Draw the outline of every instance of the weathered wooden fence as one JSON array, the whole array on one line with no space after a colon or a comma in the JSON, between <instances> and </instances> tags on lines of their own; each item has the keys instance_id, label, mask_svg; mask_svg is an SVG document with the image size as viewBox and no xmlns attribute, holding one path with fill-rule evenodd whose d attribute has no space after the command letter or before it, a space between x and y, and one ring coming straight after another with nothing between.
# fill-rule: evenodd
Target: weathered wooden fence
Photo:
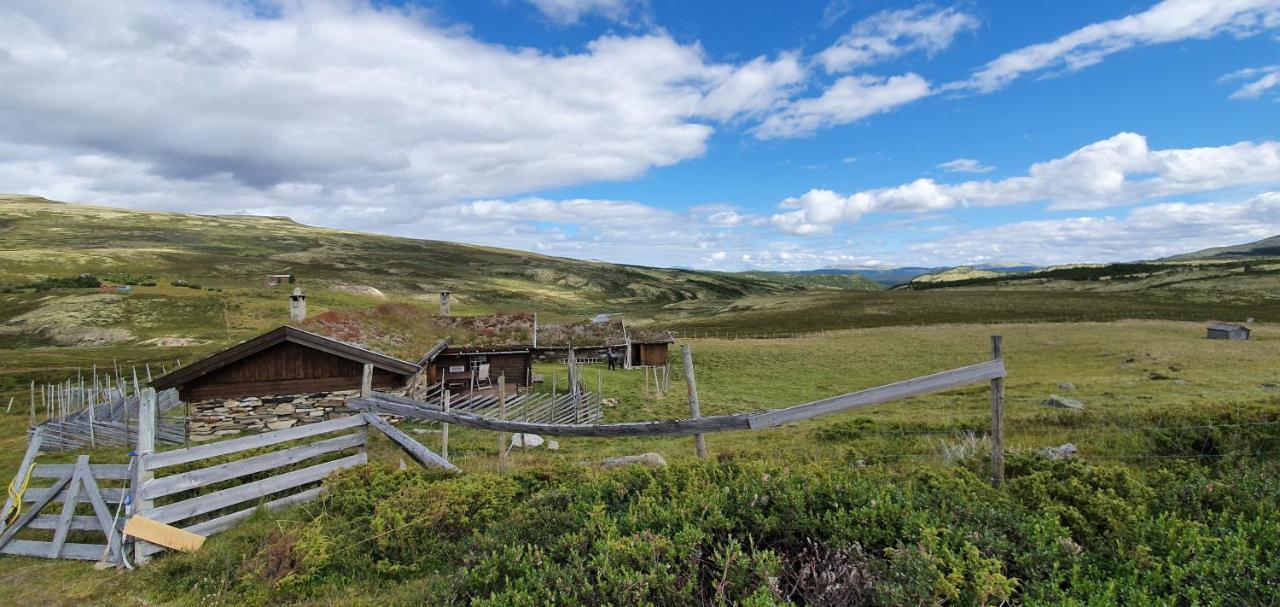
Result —
<instances>
[{"instance_id":1,"label":"weathered wooden fence","mask_svg":"<svg viewBox=\"0 0 1280 607\"><path fill-rule=\"evenodd\" d=\"M374 392L350 401L349 406L366 410L501 432L543 434L555 436L621 437L693 435L730 431L760 430L893 401L931 394L982 383L990 383L993 415L992 434L993 449L1000 450L1003 444L1004 365L999 336L992 336L993 360L786 408L747 413L701 417L697 406L696 387L690 385L691 419L606 424L585 422L567 424L523 421L511 415L496 417L456 409L444 410L438 406L406 397ZM993 453L992 480L998 485L1003 479L1003 453ZM687 381L694 378L691 355L685 355L685 376ZM706 451L702 440L698 440L700 456Z\"/></svg>"},{"instance_id":2,"label":"weathered wooden fence","mask_svg":"<svg viewBox=\"0 0 1280 607\"><path fill-rule=\"evenodd\" d=\"M119 556L122 543L116 524L125 492L123 486L131 476L130 466L114 464L89 464L88 456L81 455L75 464L25 464L23 486L32 481L53 480L48 486L29 487L21 494L20 503L26 507L22 514L0 534L0 554L88 560L103 560ZM92 514L76 514L79 504L89 504ZM45 514L44 510L55 504L60 504L60 514ZM20 539L16 536L23 530L29 530L28 536L45 536L38 539ZM82 540L101 538L101 543L68 540L73 532ZM5 516L15 504L11 503L5 507Z\"/></svg>"},{"instance_id":3,"label":"weathered wooden fence","mask_svg":"<svg viewBox=\"0 0 1280 607\"><path fill-rule=\"evenodd\" d=\"M108 399L45 421L38 424L44 431L44 439L40 448L44 451L62 451L109 446L130 446L137 433L140 398L139 393L129 394L124 391L114 391ZM158 417L156 436L157 442L169 444L181 444L186 442L186 418L182 416L166 416ZM157 406L160 413L167 413L183 405L176 390L170 389L157 392Z\"/></svg>"}]
</instances>

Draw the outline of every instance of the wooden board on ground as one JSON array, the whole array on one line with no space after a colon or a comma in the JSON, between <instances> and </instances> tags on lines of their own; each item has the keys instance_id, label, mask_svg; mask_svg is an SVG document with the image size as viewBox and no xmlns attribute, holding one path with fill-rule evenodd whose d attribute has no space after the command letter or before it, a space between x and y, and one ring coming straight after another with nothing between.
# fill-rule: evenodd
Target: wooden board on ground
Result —
<instances>
[{"instance_id":1,"label":"wooden board on ground","mask_svg":"<svg viewBox=\"0 0 1280 607\"><path fill-rule=\"evenodd\" d=\"M135 515L129 519L124 528L124 533L129 536L147 541L157 545L185 552L192 552L199 549L205 541L206 537L139 515Z\"/></svg>"}]
</instances>

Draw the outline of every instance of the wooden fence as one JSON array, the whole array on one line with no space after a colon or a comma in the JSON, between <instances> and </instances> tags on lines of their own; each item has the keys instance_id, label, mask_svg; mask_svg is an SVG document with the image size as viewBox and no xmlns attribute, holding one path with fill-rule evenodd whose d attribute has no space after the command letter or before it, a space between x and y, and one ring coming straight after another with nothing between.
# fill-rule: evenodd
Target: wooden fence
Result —
<instances>
[{"instance_id":1,"label":"wooden fence","mask_svg":"<svg viewBox=\"0 0 1280 607\"><path fill-rule=\"evenodd\" d=\"M156 451L157 401L155 390L145 389L141 394L136 456L131 465L90 465L84 455L73 465L34 464L43 434L37 428L13 486L25 487L20 502L32 505L0 534L0 553L50 557L116 561L126 538L120 530L122 501L130 505L123 517L142 516L204 537L222 532L249 517L259 508L271 510L312 500L322 492L321 482L332 473L366 462L369 426L379 430L422 465L458 469L372 413L368 413L168 451ZM141 563L164 548L138 540L133 545L134 560ZM102 544L70 543L66 538L72 532L92 531L103 535ZM53 531L51 540L17 539L23 531L29 537L41 531ZM40 512L52 503L64 503L60 516L45 515ZM77 503L91 503L93 516L76 515ZM49 486L26 487L34 479L58 479ZM10 513L12 504L6 504L1 520ZM110 481L121 486L106 486L98 481Z\"/></svg>"}]
</instances>

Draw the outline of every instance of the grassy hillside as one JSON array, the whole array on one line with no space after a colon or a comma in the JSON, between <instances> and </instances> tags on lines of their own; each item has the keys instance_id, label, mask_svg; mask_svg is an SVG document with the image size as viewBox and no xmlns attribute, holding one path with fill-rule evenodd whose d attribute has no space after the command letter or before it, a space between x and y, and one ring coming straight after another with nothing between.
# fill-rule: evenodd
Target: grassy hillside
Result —
<instances>
[{"instance_id":1,"label":"grassy hillside","mask_svg":"<svg viewBox=\"0 0 1280 607\"><path fill-rule=\"evenodd\" d=\"M1239 245L1211 248L1166 258L1170 261L1182 261L1224 259L1234 259L1260 257L1280 257L1280 236L1274 236L1261 240Z\"/></svg>"}]
</instances>

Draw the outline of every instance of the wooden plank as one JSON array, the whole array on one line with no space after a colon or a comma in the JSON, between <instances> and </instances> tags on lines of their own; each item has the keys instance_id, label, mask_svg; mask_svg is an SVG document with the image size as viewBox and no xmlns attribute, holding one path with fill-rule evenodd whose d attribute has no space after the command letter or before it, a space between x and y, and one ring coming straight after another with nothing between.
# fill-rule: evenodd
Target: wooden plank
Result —
<instances>
[{"instance_id":1,"label":"wooden plank","mask_svg":"<svg viewBox=\"0 0 1280 607\"><path fill-rule=\"evenodd\" d=\"M197 550L204 544L205 536L194 533L153 520L141 515L133 515L122 529L125 535L146 541L159 546L185 552L193 552Z\"/></svg>"},{"instance_id":2,"label":"wooden plank","mask_svg":"<svg viewBox=\"0 0 1280 607\"><path fill-rule=\"evenodd\" d=\"M401 431L380 418L374 414L365 412L364 416L369 425L377 429L402 448L414 459L424 466L430 467L435 466L458 472L458 468L439 455L431 451Z\"/></svg>"},{"instance_id":3,"label":"wooden plank","mask_svg":"<svg viewBox=\"0 0 1280 607\"><path fill-rule=\"evenodd\" d=\"M321 455L343 450L363 444L363 435L354 433L231 462L165 477L154 478L140 489L144 498L153 499L224 481L294 464Z\"/></svg>"},{"instance_id":4,"label":"wooden plank","mask_svg":"<svg viewBox=\"0 0 1280 607\"><path fill-rule=\"evenodd\" d=\"M153 474L147 466L147 462L154 456L154 436L157 404L155 390L149 387L141 392L138 402L138 431L135 451L139 459L139 465L135 467L135 478L131 484L131 488L142 487L153 478ZM149 511L153 505L151 501L141 498L134 489L132 494L130 515ZM149 561L141 543L135 543L134 552L134 561L139 565L144 565Z\"/></svg>"},{"instance_id":5,"label":"wooden plank","mask_svg":"<svg viewBox=\"0 0 1280 607\"><path fill-rule=\"evenodd\" d=\"M80 492L84 485L81 478L82 470L81 462L87 463L88 455L83 455L79 457L63 502L63 506L58 525L55 530L48 558L59 558L61 554L67 535L70 530L70 524L75 511Z\"/></svg>"},{"instance_id":6,"label":"wooden plank","mask_svg":"<svg viewBox=\"0 0 1280 607\"><path fill-rule=\"evenodd\" d=\"M364 419L358 415L268 432L251 436L222 441L181 449L156 453L146 459L144 467L148 470L155 470L171 466L268 446L275 444L357 427L365 423Z\"/></svg>"},{"instance_id":7,"label":"wooden plank","mask_svg":"<svg viewBox=\"0 0 1280 607\"><path fill-rule=\"evenodd\" d=\"M1002 361L995 360L865 390L784 409L754 414L749 417L750 429L768 428L886 402L934 393L991 380L1006 375Z\"/></svg>"},{"instance_id":8,"label":"wooden plank","mask_svg":"<svg viewBox=\"0 0 1280 607\"><path fill-rule=\"evenodd\" d=\"M12 483L13 487L21 487L27 482L32 463L38 455L44 439L43 428L37 427L32 433L18 470ZM0 526L8 519L16 504L12 495L8 495L2 509L0 507ZM32 401L34 404L34 395Z\"/></svg>"},{"instance_id":9,"label":"wooden plank","mask_svg":"<svg viewBox=\"0 0 1280 607\"><path fill-rule=\"evenodd\" d=\"M73 531L100 531L100 525L96 516L84 515L73 516L69 529ZM52 530L56 529L61 516L51 515L39 515L26 526L27 529Z\"/></svg>"},{"instance_id":10,"label":"wooden plank","mask_svg":"<svg viewBox=\"0 0 1280 607\"><path fill-rule=\"evenodd\" d=\"M226 507L235 504L321 480L333 472L361 464L366 461L366 454L362 452L354 455L242 485L151 509L141 513L150 518L166 523L171 523Z\"/></svg>"},{"instance_id":11,"label":"wooden plank","mask_svg":"<svg viewBox=\"0 0 1280 607\"><path fill-rule=\"evenodd\" d=\"M0 553L18 556L26 556L47 558L52 546L51 542L27 540L13 540L0 549ZM93 561L100 560L105 549L106 545L96 544L68 543L63 544L60 558Z\"/></svg>"},{"instance_id":12,"label":"wooden plank","mask_svg":"<svg viewBox=\"0 0 1280 607\"><path fill-rule=\"evenodd\" d=\"M324 487L317 487L276 499L261 505L252 507L183 528L187 531L200 535L208 537L229 529L238 523L250 517L260 508L264 508L268 511L272 511L289 506L310 501L321 495L324 491ZM162 546L148 545L148 555L163 551Z\"/></svg>"},{"instance_id":13,"label":"wooden plank","mask_svg":"<svg viewBox=\"0 0 1280 607\"><path fill-rule=\"evenodd\" d=\"M29 488L23 496L24 502L35 502L45 499L56 484L51 487ZM120 488L100 488L99 493L105 502L110 503L119 503L123 496L124 490ZM78 499L79 503L90 503L90 497L86 494L79 494ZM54 495L50 501L60 503L64 501L60 496Z\"/></svg>"},{"instance_id":14,"label":"wooden plank","mask_svg":"<svg viewBox=\"0 0 1280 607\"><path fill-rule=\"evenodd\" d=\"M992 411L992 470L993 474L992 483L999 488L1004 482L1004 420L1005 390L1003 377L997 377L990 380ZM993 358L997 361L1002 361L1002 336L992 335Z\"/></svg>"},{"instance_id":15,"label":"wooden plank","mask_svg":"<svg viewBox=\"0 0 1280 607\"><path fill-rule=\"evenodd\" d=\"M0 548L4 547L19 531L39 515L40 511L45 507L71 482L75 472L57 480L52 487L48 488L46 494L39 499L35 500L34 504L0 535Z\"/></svg>"},{"instance_id":16,"label":"wooden plank","mask_svg":"<svg viewBox=\"0 0 1280 607\"><path fill-rule=\"evenodd\" d=\"M114 480L125 480L129 478L129 466L125 464L92 464L90 467L95 479ZM32 472L32 478L59 478L75 468L75 464L38 464Z\"/></svg>"}]
</instances>

